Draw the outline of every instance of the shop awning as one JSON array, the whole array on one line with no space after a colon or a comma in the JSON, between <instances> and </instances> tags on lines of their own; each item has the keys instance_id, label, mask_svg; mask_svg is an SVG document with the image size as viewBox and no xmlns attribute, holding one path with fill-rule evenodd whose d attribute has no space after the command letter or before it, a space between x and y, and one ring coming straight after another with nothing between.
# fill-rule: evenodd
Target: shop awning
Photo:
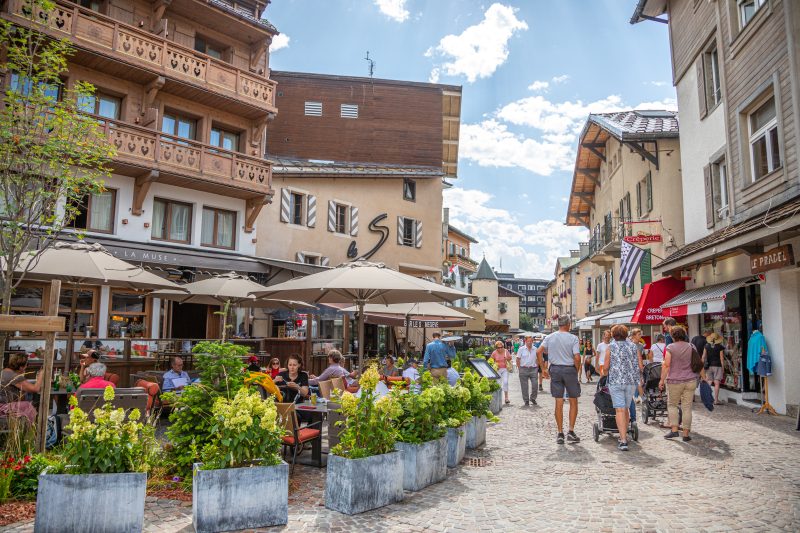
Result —
<instances>
[{"instance_id":1,"label":"shop awning","mask_svg":"<svg viewBox=\"0 0 800 533\"><path fill-rule=\"evenodd\" d=\"M670 317L707 313L721 312L725 310L725 300L728 293L743 286L754 278L750 276L741 279L686 291L674 297L662 305L663 316Z\"/></svg>"},{"instance_id":2,"label":"shop awning","mask_svg":"<svg viewBox=\"0 0 800 533\"><path fill-rule=\"evenodd\" d=\"M666 277L645 285L632 318L632 323L637 324L661 324L665 318L662 309L664 303L685 291L685 282L671 277Z\"/></svg>"},{"instance_id":3,"label":"shop awning","mask_svg":"<svg viewBox=\"0 0 800 533\"><path fill-rule=\"evenodd\" d=\"M620 311L606 315L600 321L600 325L604 326L620 324L627 324L631 323L634 311L632 308L628 310Z\"/></svg>"},{"instance_id":4,"label":"shop awning","mask_svg":"<svg viewBox=\"0 0 800 533\"><path fill-rule=\"evenodd\" d=\"M377 325L398 326L414 328L424 328L439 329L449 327L462 327L466 325L467 320L463 319L440 317L427 317L423 320L417 320L413 318L409 320L404 316L391 314L371 313L365 313L365 322L371 324Z\"/></svg>"},{"instance_id":5,"label":"shop awning","mask_svg":"<svg viewBox=\"0 0 800 533\"><path fill-rule=\"evenodd\" d=\"M608 314L599 314L592 316L588 316L582 319L578 320L575 324L578 330L591 330L593 326L597 325L597 320L601 319Z\"/></svg>"}]
</instances>

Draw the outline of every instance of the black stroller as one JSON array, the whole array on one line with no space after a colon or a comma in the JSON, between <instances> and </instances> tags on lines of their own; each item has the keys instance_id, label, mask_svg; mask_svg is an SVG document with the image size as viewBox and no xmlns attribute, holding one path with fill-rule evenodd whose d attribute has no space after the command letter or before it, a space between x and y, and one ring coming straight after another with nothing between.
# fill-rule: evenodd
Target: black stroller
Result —
<instances>
[{"instance_id":1,"label":"black stroller","mask_svg":"<svg viewBox=\"0 0 800 533\"><path fill-rule=\"evenodd\" d=\"M659 418L667 416L667 396L666 392L659 389L659 385L662 369L662 362L651 362L646 364L643 371L644 383L643 389L644 396L641 407L641 415L643 423L647 424L649 420L656 420ZM682 417L679 411L679 423Z\"/></svg>"},{"instance_id":2,"label":"black stroller","mask_svg":"<svg viewBox=\"0 0 800 533\"><path fill-rule=\"evenodd\" d=\"M599 380L597 387L597 391L594 398L594 403L598 419L593 426L593 435L595 442L598 442L601 434L608 434L612 435L620 433L616 421L616 414L608 388L607 383L607 377L605 376ZM631 420L628 432L634 441L638 441L639 433L637 424Z\"/></svg>"}]
</instances>

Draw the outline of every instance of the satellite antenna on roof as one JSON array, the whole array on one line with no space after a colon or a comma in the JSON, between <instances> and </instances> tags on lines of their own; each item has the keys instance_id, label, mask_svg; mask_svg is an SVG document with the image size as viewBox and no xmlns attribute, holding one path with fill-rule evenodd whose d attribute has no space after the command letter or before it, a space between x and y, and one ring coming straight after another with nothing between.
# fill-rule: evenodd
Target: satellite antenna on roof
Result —
<instances>
[{"instance_id":1,"label":"satellite antenna on roof","mask_svg":"<svg viewBox=\"0 0 800 533\"><path fill-rule=\"evenodd\" d=\"M369 57L369 51L366 52L366 56L364 59L368 62L369 66L368 68L369 72L369 77L372 78L374 74L375 65L375 61Z\"/></svg>"}]
</instances>

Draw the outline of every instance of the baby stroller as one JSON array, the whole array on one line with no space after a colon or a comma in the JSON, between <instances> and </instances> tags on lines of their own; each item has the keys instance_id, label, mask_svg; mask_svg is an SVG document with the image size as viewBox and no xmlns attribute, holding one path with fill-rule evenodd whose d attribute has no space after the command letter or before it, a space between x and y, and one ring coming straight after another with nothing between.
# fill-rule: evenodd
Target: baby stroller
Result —
<instances>
[{"instance_id":1,"label":"baby stroller","mask_svg":"<svg viewBox=\"0 0 800 533\"><path fill-rule=\"evenodd\" d=\"M611 396L608 389L606 375L599 380L594 400L595 407L598 419L593 426L593 435L595 442L598 442L601 434L618 434L619 432L616 421L616 415ZM639 432L637 424L631 420L628 432L634 441L638 441Z\"/></svg>"},{"instance_id":2,"label":"baby stroller","mask_svg":"<svg viewBox=\"0 0 800 533\"><path fill-rule=\"evenodd\" d=\"M651 362L646 364L643 371L644 383L643 389L644 393L641 410L641 416L644 424L647 424L649 419L656 420L667 415L667 396L666 392L659 389L659 385L662 369L662 362ZM679 423L682 418L679 411Z\"/></svg>"}]
</instances>

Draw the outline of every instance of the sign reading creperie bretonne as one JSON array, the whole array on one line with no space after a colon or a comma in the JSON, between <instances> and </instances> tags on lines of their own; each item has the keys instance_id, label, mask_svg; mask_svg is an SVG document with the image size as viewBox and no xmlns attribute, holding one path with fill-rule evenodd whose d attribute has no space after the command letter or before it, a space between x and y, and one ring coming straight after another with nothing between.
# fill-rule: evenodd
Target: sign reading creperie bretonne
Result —
<instances>
[{"instance_id":1,"label":"sign reading creperie bretonne","mask_svg":"<svg viewBox=\"0 0 800 533\"><path fill-rule=\"evenodd\" d=\"M794 261L793 251L791 245L784 245L759 254L750 255L751 273L756 274L793 265Z\"/></svg>"}]
</instances>

